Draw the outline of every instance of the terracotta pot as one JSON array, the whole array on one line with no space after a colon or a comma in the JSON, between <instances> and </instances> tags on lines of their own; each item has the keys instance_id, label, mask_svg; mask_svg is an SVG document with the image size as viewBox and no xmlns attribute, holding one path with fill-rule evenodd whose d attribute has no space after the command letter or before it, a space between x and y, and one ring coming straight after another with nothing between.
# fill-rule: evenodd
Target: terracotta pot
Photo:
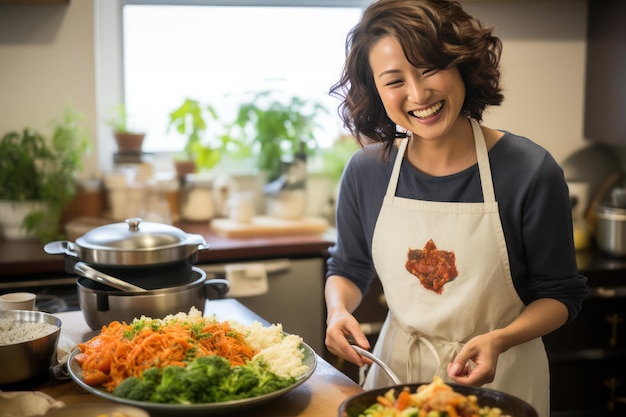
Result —
<instances>
[{"instance_id":1,"label":"terracotta pot","mask_svg":"<svg viewBox=\"0 0 626 417\"><path fill-rule=\"evenodd\" d=\"M118 149L120 153L134 153L141 152L142 146L145 136L145 134L141 133L115 132L114 135L117 143Z\"/></svg>"},{"instance_id":2,"label":"terracotta pot","mask_svg":"<svg viewBox=\"0 0 626 417\"><path fill-rule=\"evenodd\" d=\"M185 178L187 174L191 174L196 172L196 165L195 161L191 160L178 160L174 161L177 177L182 182Z\"/></svg>"}]
</instances>

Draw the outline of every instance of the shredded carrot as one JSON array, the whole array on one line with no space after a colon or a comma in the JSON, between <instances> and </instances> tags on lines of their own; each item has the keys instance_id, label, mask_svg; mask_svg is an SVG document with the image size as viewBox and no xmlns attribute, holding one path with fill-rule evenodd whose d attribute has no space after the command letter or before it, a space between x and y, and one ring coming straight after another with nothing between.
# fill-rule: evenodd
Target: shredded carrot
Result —
<instances>
[{"instance_id":1,"label":"shredded carrot","mask_svg":"<svg viewBox=\"0 0 626 417\"><path fill-rule=\"evenodd\" d=\"M102 328L100 334L86 342L78 345L81 352L75 355L75 360L81 365L83 380L86 384L93 386L101 385L110 392L125 379L130 376L140 376L143 371L152 367L163 367L171 365L185 366L185 362L199 356L218 355L227 359L234 366L243 365L257 353L246 341L245 335L237 331L227 322L220 322L214 319L204 319L194 322L175 320L160 323L156 327L149 324L142 326L115 321Z\"/></svg>"},{"instance_id":2,"label":"shredded carrot","mask_svg":"<svg viewBox=\"0 0 626 417\"><path fill-rule=\"evenodd\" d=\"M404 387L404 388L399 394L394 405L396 410L402 411L408 407L410 403L411 399L410 389L408 387Z\"/></svg>"}]
</instances>

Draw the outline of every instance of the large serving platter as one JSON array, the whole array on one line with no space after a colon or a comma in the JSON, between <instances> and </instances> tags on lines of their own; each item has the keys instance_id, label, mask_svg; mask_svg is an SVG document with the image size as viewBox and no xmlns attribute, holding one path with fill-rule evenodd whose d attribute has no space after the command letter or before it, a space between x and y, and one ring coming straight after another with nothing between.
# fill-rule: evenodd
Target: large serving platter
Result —
<instances>
[{"instance_id":1,"label":"large serving platter","mask_svg":"<svg viewBox=\"0 0 626 417\"><path fill-rule=\"evenodd\" d=\"M101 387L88 385L83 381L81 365L75 360L75 356L81 352L77 347L68 356L68 370L71 377L77 384L90 393L115 402L143 408L152 415L165 415L172 416L184 414L189 415L209 415L229 413L269 401L288 393L306 381L313 373L317 365L317 358L312 348L303 342L300 347L304 354L303 362L308 368L305 374L296 379L292 385L277 391L259 396L245 399L229 401L186 405L178 404L165 404L141 401L129 400L115 396Z\"/></svg>"}]
</instances>

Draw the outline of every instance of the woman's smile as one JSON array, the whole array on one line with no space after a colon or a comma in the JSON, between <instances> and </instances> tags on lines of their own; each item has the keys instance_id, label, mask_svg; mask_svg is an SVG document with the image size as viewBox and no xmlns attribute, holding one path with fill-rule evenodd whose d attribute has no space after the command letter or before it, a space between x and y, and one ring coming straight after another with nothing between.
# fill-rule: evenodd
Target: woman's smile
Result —
<instances>
[{"instance_id":1,"label":"woman's smile","mask_svg":"<svg viewBox=\"0 0 626 417\"><path fill-rule=\"evenodd\" d=\"M427 119L432 117L436 115L441 111L445 104L443 100L441 100L429 107L424 109L420 109L409 112L411 115L419 119Z\"/></svg>"}]
</instances>

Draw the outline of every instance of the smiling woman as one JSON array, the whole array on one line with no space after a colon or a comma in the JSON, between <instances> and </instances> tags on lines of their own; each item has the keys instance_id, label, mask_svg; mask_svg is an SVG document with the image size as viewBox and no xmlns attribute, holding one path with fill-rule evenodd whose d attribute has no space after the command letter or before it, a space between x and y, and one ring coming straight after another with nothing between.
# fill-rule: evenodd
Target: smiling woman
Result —
<instances>
[{"instance_id":1,"label":"smiling woman","mask_svg":"<svg viewBox=\"0 0 626 417\"><path fill-rule=\"evenodd\" d=\"M356 23L365 2L361 0L315 1L205 1L183 2L130 1L121 7L118 47L123 61L121 79L118 84L123 85L122 100L146 131L144 150L150 152L179 152L184 142L166 129L168 114L187 96L214 106L222 124L232 122L236 116L237 106L252 93L267 90L282 93L286 98L296 95L304 99L320 102L330 111L320 119L319 142L321 146L329 145L341 132L341 125L336 115L337 100L328 96L328 89L340 72L344 57L344 40L349 29ZM220 125L213 131L206 134L219 134Z\"/></svg>"}]
</instances>

